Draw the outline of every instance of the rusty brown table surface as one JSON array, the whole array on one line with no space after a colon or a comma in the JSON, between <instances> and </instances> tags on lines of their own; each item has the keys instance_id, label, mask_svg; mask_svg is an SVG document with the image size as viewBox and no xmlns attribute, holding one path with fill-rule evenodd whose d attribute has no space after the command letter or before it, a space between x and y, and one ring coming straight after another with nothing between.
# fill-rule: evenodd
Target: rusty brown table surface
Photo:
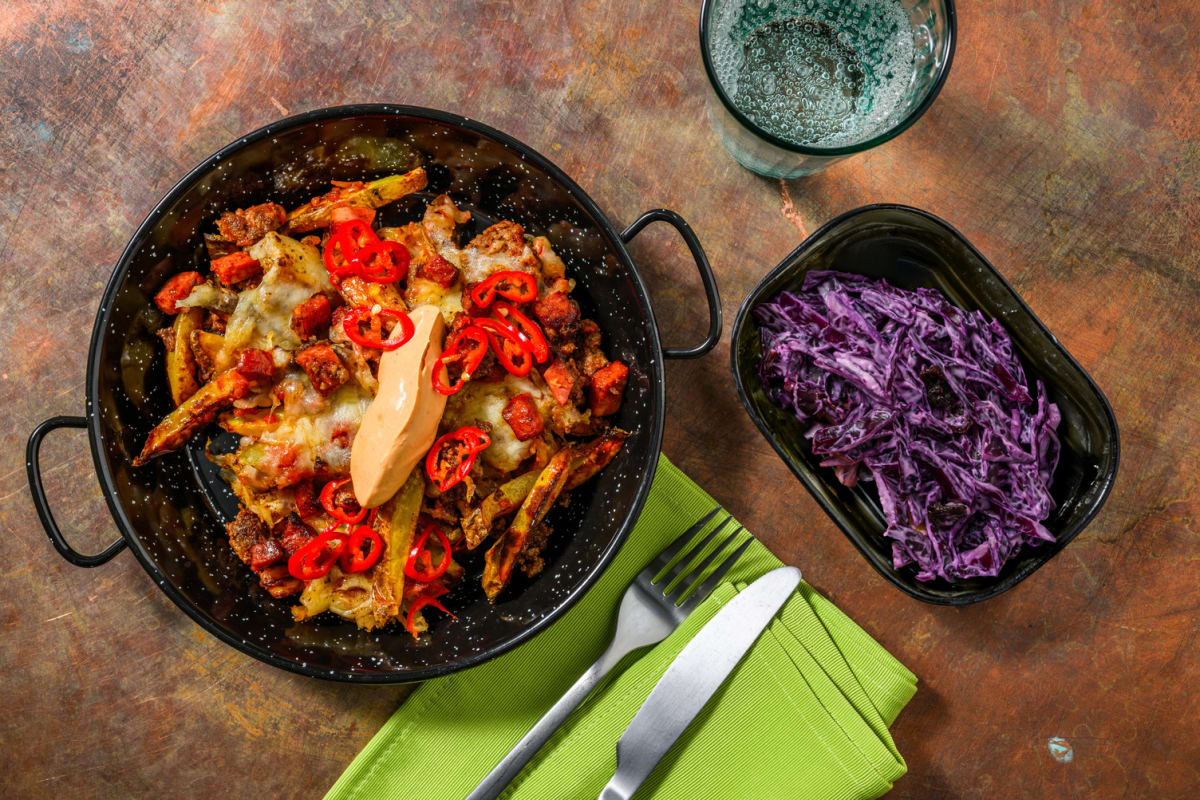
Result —
<instances>
[{"instance_id":1,"label":"rusty brown table surface","mask_svg":"<svg viewBox=\"0 0 1200 800\"><path fill-rule=\"evenodd\" d=\"M1048 797L1188 798L1200 783L1200 537L1196 466L1200 452L1199 84L1200 8L1190 0L984 1L961 3L957 55L947 84L928 114L900 138L813 178L785 184L753 176L728 159L709 129L697 43L698 2L555 3L259 3L255 2L6 2L0 16L0 457L0 775L5 797L319 797L409 691L334 685L280 672L219 643L178 612L127 552L98 570L75 569L56 556L34 516L23 463L24 440L35 423L51 415L82 413L88 338L103 285L136 224L187 169L235 137L289 113L359 100L410 103L459 112L509 132L556 160L619 225L652 206L674 207L694 225L714 263L724 301L727 340L705 360L668 364L665 453L919 676L920 689L893 729L910 769L892 795L905 798ZM989 257L1108 394L1122 429L1123 461L1115 489L1100 516L1062 553L1009 594L963 609L925 605L900 594L873 571L789 473L743 413L730 377L727 335L739 302L763 274L824 220L854 207L881 200L911 204L947 218ZM60 520L80 549L98 549L115 535L82 433L67 431L49 439L43 460ZM669 232L656 231L635 245L668 343L696 339L702 328L700 287L685 252ZM1068 739L1075 760L1059 764L1047 750L1048 738Z\"/></svg>"}]
</instances>

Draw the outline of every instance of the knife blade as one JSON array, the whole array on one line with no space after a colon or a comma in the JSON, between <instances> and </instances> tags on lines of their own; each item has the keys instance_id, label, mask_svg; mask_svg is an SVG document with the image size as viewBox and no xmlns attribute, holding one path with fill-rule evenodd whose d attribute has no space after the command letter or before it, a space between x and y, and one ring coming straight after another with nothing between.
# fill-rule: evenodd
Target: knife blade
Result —
<instances>
[{"instance_id":1,"label":"knife blade","mask_svg":"<svg viewBox=\"0 0 1200 800\"><path fill-rule=\"evenodd\" d=\"M765 574L739 593L714 615L682 650L666 670L617 743L617 770L597 800L628 800L731 673L799 584L801 573L794 567L781 567Z\"/></svg>"}]
</instances>

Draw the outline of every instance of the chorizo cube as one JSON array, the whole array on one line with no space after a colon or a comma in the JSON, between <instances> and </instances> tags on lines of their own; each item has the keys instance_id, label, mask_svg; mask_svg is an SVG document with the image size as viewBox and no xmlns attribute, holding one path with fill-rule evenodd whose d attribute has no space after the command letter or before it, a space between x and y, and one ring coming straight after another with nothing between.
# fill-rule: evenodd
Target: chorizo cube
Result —
<instances>
[{"instance_id":1,"label":"chorizo cube","mask_svg":"<svg viewBox=\"0 0 1200 800\"><path fill-rule=\"evenodd\" d=\"M263 237L266 233L277 229L287 221L287 211L277 203L268 202L243 209L223 213L217 221L217 227L223 239L233 242L237 247L248 247Z\"/></svg>"},{"instance_id":2,"label":"chorizo cube","mask_svg":"<svg viewBox=\"0 0 1200 800\"><path fill-rule=\"evenodd\" d=\"M332 312L332 306L328 297L323 294L316 294L296 307L292 313L290 327L302 341L315 338L330 327Z\"/></svg>"},{"instance_id":3,"label":"chorizo cube","mask_svg":"<svg viewBox=\"0 0 1200 800\"><path fill-rule=\"evenodd\" d=\"M304 349L296 357L296 361L306 373L314 388L321 394L327 396L331 394L347 382L351 376L331 346L327 344L316 344Z\"/></svg>"},{"instance_id":4,"label":"chorizo cube","mask_svg":"<svg viewBox=\"0 0 1200 800\"><path fill-rule=\"evenodd\" d=\"M194 288L204 282L203 278L197 271L181 272L167 280L154 297L154 302L164 314L173 315L181 311L176 306L177 302L186 298Z\"/></svg>"},{"instance_id":5,"label":"chorizo cube","mask_svg":"<svg viewBox=\"0 0 1200 800\"><path fill-rule=\"evenodd\" d=\"M263 272L261 263L245 252L236 252L211 261L211 270L218 281L225 285L230 286L252 278L260 277Z\"/></svg>"},{"instance_id":6,"label":"chorizo cube","mask_svg":"<svg viewBox=\"0 0 1200 800\"><path fill-rule=\"evenodd\" d=\"M592 376L592 381L590 389L590 405L593 416L605 416L613 414L619 409L628 377L628 369L622 362L614 360L605 367L595 372Z\"/></svg>"},{"instance_id":7,"label":"chorizo cube","mask_svg":"<svg viewBox=\"0 0 1200 800\"><path fill-rule=\"evenodd\" d=\"M548 294L536 300L533 305L534 315L543 326L548 336L552 339L562 338L573 334L580 317L579 306L563 292L556 291Z\"/></svg>"},{"instance_id":8,"label":"chorizo cube","mask_svg":"<svg viewBox=\"0 0 1200 800\"><path fill-rule=\"evenodd\" d=\"M534 401L529 393L522 393L511 398L502 412L502 417L512 430L518 441L527 441L540 435L544 429L544 421Z\"/></svg>"}]
</instances>

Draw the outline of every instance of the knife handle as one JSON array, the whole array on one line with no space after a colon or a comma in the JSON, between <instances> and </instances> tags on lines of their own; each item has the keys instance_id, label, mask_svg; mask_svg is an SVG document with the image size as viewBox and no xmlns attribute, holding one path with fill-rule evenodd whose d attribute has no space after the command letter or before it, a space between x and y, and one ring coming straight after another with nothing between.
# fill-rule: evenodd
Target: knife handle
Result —
<instances>
[{"instance_id":1,"label":"knife handle","mask_svg":"<svg viewBox=\"0 0 1200 800\"><path fill-rule=\"evenodd\" d=\"M614 640L605 651L543 716L464 800L493 800L501 794L508 785L573 712L603 680L623 657L642 645L631 647Z\"/></svg>"}]
</instances>

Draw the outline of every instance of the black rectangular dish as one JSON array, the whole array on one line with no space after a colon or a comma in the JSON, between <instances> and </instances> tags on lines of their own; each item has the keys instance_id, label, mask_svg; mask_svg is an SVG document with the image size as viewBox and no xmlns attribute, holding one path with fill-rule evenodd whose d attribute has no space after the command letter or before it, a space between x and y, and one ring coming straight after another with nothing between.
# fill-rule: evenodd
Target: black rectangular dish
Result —
<instances>
[{"instance_id":1,"label":"black rectangular dish","mask_svg":"<svg viewBox=\"0 0 1200 800\"><path fill-rule=\"evenodd\" d=\"M935 604L964 605L991 598L1015 586L1054 556L1086 526L1102 506L1115 480L1119 458L1119 436L1114 414L1102 391L999 273L957 230L931 214L904 205L865 205L835 218L809 237L758 284L741 305L733 328L732 369L739 394L752 420L796 476L877 571L906 594ZM890 541L883 536L886 524L872 483L843 487L832 469L820 467L805 438L803 423L768 399L758 374L763 342L751 310L784 290L797 289L811 270L835 270L882 278L903 289L936 288L956 305L1000 321L1009 332L1030 381L1041 380L1061 412L1061 455L1050 490L1057 506L1045 524L1056 542L1019 550L995 578L979 578L951 583L945 580L917 581L914 566L893 567Z\"/></svg>"}]
</instances>

